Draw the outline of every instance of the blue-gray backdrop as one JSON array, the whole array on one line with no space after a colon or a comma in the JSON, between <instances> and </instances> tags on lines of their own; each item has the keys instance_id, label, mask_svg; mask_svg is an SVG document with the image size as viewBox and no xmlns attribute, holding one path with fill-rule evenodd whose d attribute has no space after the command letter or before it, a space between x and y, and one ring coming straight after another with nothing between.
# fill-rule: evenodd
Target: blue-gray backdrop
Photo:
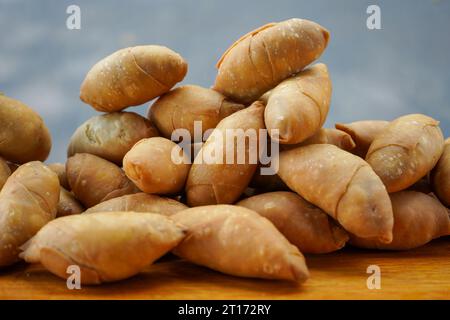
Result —
<instances>
[{"instance_id":1,"label":"blue-gray backdrop","mask_svg":"<svg viewBox=\"0 0 450 320\"><path fill-rule=\"evenodd\" d=\"M189 72L183 83L189 83L210 86L216 77L215 63L227 47L243 34L265 23L296 17L311 19L320 23L331 31L331 42L321 61L327 63L333 80L333 98L327 126L333 126L335 122L362 119L391 119L403 114L417 112L426 113L440 120L445 135L450 136L450 0L392 0L388 1L340 0L305 1L301 0L182 0L116 1L0 0L0 91L30 105L43 116L52 133L54 143L50 161L64 161L67 142L76 127L97 112L79 100L79 87L86 73L96 61L122 47L140 44L160 44L168 46L183 55L189 63ZM366 26L367 8L371 3L381 7L382 30L368 30ZM67 30L66 25L66 8L73 3L81 8L81 30ZM129 109L145 114L146 106Z\"/></svg>"}]
</instances>

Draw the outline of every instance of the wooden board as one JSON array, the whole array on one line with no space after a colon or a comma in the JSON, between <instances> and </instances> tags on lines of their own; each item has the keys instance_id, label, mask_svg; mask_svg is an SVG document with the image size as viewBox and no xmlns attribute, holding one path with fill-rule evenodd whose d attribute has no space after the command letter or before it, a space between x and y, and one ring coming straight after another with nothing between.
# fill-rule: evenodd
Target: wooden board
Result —
<instances>
[{"instance_id":1,"label":"wooden board","mask_svg":"<svg viewBox=\"0 0 450 320\"><path fill-rule=\"evenodd\" d=\"M161 261L139 275L121 282L92 287L85 286L80 290L68 290L64 281L50 274L40 266L32 266L21 264L0 272L0 299L7 299L450 299L450 236L436 241L416 250L401 252L386 252L359 250L350 248L331 254L307 257L307 262L311 272L311 278L302 286L291 283L274 281L243 279L225 275L172 258ZM381 269L381 290L369 290L366 285L367 277L366 269L370 265L378 265Z\"/></svg>"}]
</instances>

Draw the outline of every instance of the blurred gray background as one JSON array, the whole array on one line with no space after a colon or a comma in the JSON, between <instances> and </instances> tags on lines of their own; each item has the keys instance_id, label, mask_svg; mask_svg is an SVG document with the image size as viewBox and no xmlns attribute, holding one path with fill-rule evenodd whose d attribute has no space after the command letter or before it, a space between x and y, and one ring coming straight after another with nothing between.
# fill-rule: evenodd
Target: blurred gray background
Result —
<instances>
[{"instance_id":1,"label":"blurred gray background","mask_svg":"<svg viewBox=\"0 0 450 320\"><path fill-rule=\"evenodd\" d=\"M189 73L183 82L211 87L216 73L215 64L226 48L242 35L261 25L294 17L305 18L318 22L331 31L331 42L321 60L328 65L333 81L333 98L327 126L332 126L336 123L361 119L392 119L402 114L421 112L440 119L445 136L450 136L450 0L392 0L388 1L340 0L276 0L180 0L116 1L0 0L0 92L23 101L39 112L52 132L53 148L49 161L65 161L67 143L74 130L83 122L97 113L78 99L79 87L86 73L94 63L119 48L140 44L163 44L180 53L189 62ZM381 6L382 30L368 30L366 26L366 9L371 3ZM66 9L71 3L81 7L81 30L67 30L66 25ZM144 114L148 105L129 109Z\"/></svg>"}]
</instances>

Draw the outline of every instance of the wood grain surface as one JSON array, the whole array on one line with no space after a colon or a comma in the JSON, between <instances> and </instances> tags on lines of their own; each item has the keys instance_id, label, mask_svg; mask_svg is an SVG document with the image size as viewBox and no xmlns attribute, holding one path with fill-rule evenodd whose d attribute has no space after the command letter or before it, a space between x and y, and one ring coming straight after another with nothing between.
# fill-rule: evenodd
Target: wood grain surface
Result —
<instances>
[{"instance_id":1,"label":"wood grain surface","mask_svg":"<svg viewBox=\"0 0 450 320\"><path fill-rule=\"evenodd\" d=\"M85 286L80 290L68 290L64 281L47 272L42 266L22 264L0 271L0 299L7 299L450 299L450 236L436 241L418 249L404 252L371 251L348 248L336 253L317 256L307 256L307 263L311 272L311 278L301 286L292 283L276 281L244 279L225 275L173 258L165 258L135 277L120 282L98 286ZM368 276L366 270L369 265L378 265L381 269L381 290L368 290L366 283Z\"/></svg>"}]
</instances>

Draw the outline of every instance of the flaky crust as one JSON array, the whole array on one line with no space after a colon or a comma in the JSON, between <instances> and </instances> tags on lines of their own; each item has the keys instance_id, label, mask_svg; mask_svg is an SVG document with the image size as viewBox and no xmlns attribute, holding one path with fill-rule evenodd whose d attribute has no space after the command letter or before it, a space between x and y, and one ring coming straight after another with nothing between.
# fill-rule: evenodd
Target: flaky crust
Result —
<instances>
[{"instance_id":1,"label":"flaky crust","mask_svg":"<svg viewBox=\"0 0 450 320\"><path fill-rule=\"evenodd\" d=\"M202 135L206 130L215 128L220 121L224 118L239 110L243 109L244 105L236 103L226 99L223 95L216 91L198 86L194 85L186 85L174 89L160 97L149 109L148 114L148 118L156 125L162 136L170 139L173 131L176 129L187 129L191 136L194 137L194 121L201 121L202 129Z\"/></svg>"},{"instance_id":2,"label":"flaky crust","mask_svg":"<svg viewBox=\"0 0 450 320\"><path fill-rule=\"evenodd\" d=\"M340 130L327 128L322 128L312 136L301 143L297 144L279 144L279 152L294 149L300 146L304 146L312 144L332 144L344 150L349 151L356 147L354 142L350 135ZM262 175L260 169L258 168L253 176L249 186L258 190L267 192L274 191L288 191L289 189L277 174L269 175ZM260 165L260 167L267 167L270 165Z\"/></svg>"},{"instance_id":3,"label":"flaky crust","mask_svg":"<svg viewBox=\"0 0 450 320\"><path fill-rule=\"evenodd\" d=\"M302 142L298 144L291 145L287 144L280 144L280 151L288 150L296 148L300 146L304 146L314 144L331 144L336 146L343 150L348 151L352 151L355 147L355 143L350 135L343 131L337 129L327 128L320 128L314 135Z\"/></svg>"},{"instance_id":4,"label":"flaky crust","mask_svg":"<svg viewBox=\"0 0 450 320\"><path fill-rule=\"evenodd\" d=\"M443 151L444 141L441 129L439 127L439 122L430 117L420 114L412 114L398 118L390 123L375 139L372 143L366 156L366 160L381 179L390 193L400 191L409 187L418 181L423 177L435 166Z\"/></svg>"},{"instance_id":5,"label":"flaky crust","mask_svg":"<svg viewBox=\"0 0 450 320\"><path fill-rule=\"evenodd\" d=\"M215 82L214 88L235 101L245 103L253 102L266 92L288 77L300 71L314 60L318 59L327 46L329 38L329 32L318 24L311 21L300 19L291 19L277 23L271 23L261 27L247 34L234 43L224 54L217 64L218 72Z\"/></svg>"},{"instance_id":6,"label":"flaky crust","mask_svg":"<svg viewBox=\"0 0 450 320\"><path fill-rule=\"evenodd\" d=\"M67 159L66 168L66 173L68 181L72 191L80 202L87 208L91 207L101 202L120 196L139 192L138 188L128 179L122 169L113 163L91 154L83 153L79 153Z\"/></svg>"},{"instance_id":7,"label":"flaky crust","mask_svg":"<svg viewBox=\"0 0 450 320\"><path fill-rule=\"evenodd\" d=\"M393 216L391 203L387 192L381 180L364 160L335 146L327 144L315 144L281 152L280 157L279 176L290 188L308 201L316 205L334 218L349 232L364 238L375 238L382 242L389 243L392 239Z\"/></svg>"},{"instance_id":8,"label":"flaky crust","mask_svg":"<svg viewBox=\"0 0 450 320\"><path fill-rule=\"evenodd\" d=\"M0 156L11 162L21 164L35 160L42 161L46 160L50 152L52 143L50 133L40 116L36 112L20 101L10 98L0 94Z\"/></svg>"},{"instance_id":9,"label":"flaky crust","mask_svg":"<svg viewBox=\"0 0 450 320\"><path fill-rule=\"evenodd\" d=\"M85 211L85 213L106 212L120 211L127 212L131 211L134 212L150 212L170 216L180 211L188 208L186 205L173 199L145 193L138 193L136 194L127 195L105 201Z\"/></svg>"},{"instance_id":10,"label":"flaky crust","mask_svg":"<svg viewBox=\"0 0 450 320\"><path fill-rule=\"evenodd\" d=\"M214 205L187 209L178 213L173 216L174 221L186 226L188 230L187 236L173 252L179 256L197 264L202 265L221 272L237 276L259 278L291 280L301 282L305 281L309 275L304 258L297 248L289 243L270 221L251 210L242 207L227 205Z\"/></svg>"},{"instance_id":11,"label":"flaky crust","mask_svg":"<svg viewBox=\"0 0 450 320\"><path fill-rule=\"evenodd\" d=\"M387 244L371 240L363 239L353 236L351 238L351 244L359 247L366 248L396 250L403 250L412 249L423 245L436 238L450 234L450 212L437 200L431 196L420 192L410 191L402 191L390 195L393 207L394 217L393 239L391 243Z\"/></svg>"},{"instance_id":12,"label":"flaky crust","mask_svg":"<svg viewBox=\"0 0 450 320\"><path fill-rule=\"evenodd\" d=\"M180 55L166 47L153 45L147 45L121 49L103 59L93 66L86 76L81 86L80 93L81 100L99 111L109 112L118 111L130 106L140 105L170 90L175 84L183 79L187 72L187 63Z\"/></svg>"},{"instance_id":13,"label":"flaky crust","mask_svg":"<svg viewBox=\"0 0 450 320\"><path fill-rule=\"evenodd\" d=\"M235 202L242 193L249 183L258 165L249 162L249 153L255 153L261 150L249 150L249 142L245 146L245 164L238 164L236 160L237 150L236 138L231 145L234 149L234 163L226 163L226 133L227 129L255 130L259 142L259 134L258 130L264 128L263 118L264 106L261 102L255 102L252 106L237 112L222 120L214 130L218 134L222 135L222 139L214 139L213 133L208 139L195 159L188 176L186 187L187 201L189 206L194 206L214 204L230 204ZM222 150L223 159L221 164L216 163L210 164L204 161L203 154L211 154L216 148Z\"/></svg>"},{"instance_id":14,"label":"flaky crust","mask_svg":"<svg viewBox=\"0 0 450 320\"><path fill-rule=\"evenodd\" d=\"M21 166L12 174L3 187L0 193L0 267L10 265L18 261L19 247L36 234L42 227L56 216L60 190L58 178L56 174L40 162L34 161Z\"/></svg>"},{"instance_id":15,"label":"flaky crust","mask_svg":"<svg viewBox=\"0 0 450 320\"><path fill-rule=\"evenodd\" d=\"M373 141L379 133L380 134L386 128L389 123L388 121L378 120L363 120L345 124L343 123L336 123L335 125L336 129L342 130L350 135L356 145L354 149L351 152L363 158L365 158L368 150Z\"/></svg>"},{"instance_id":16,"label":"flaky crust","mask_svg":"<svg viewBox=\"0 0 450 320\"><path fill-rule=\"evenodd\" d=\"M329 216L319 208L309 203L298 195L292 192L271 192L253 196L243 200L239 201L236 205L248 208L255 211L272 222L277 229L293 244L303 253L310 253L315 254L332 252L341 249L345 244L349 238L347 232L341 227Z\"/></svg>"},{"instance_id":17,"label":"flaky crust","mask_svg":"<svg viewBox=\"0 0 450 320\"><path fill-rule=\"evenodd\" d=\"M154 138L143 139L136 143L130 151L125 156L123 162L124 171L140 190L147 193L164 194L175 194L183 189L190 169L190 160L180 147L175 143L165 138L159 137L152 137Z\"/></svg>"},{"instance_id":18,"label":"flaky crust","mask_svg":"<svg viewBox=\"0 0 450 320\"><path fill-rule=\"evenodd\" d=\"M20 256L29 263L41 263L51 272L64 279L68 277L67 266L75 265L81 267L81 284L97 284L125 279L134 275L176 246L184 238L184 230L162 215L147 213L109 212L107 213L95 213L87 215L74 215L56 219L47 225L21 249L25 250Z\"/></svg>"},{"instance_id":19,"label":"flaky crust","mask_svg":"<svg viewBox=\"0 0 450 320\"><path fill-rule=\"evenodd\" d=\"M72 136L69 143L67 155L70 157L77 153L88 153L93 154L122 166L122 160L125 155L132 147L136 143L141 139L158 136L158 131L149 120L133 112L113 112L115 113L104 114L93 117L88 120L79 127Z\"/></svg>"},{"instance_id":20,"label":"flaky crust","mask_svg":"<svg viewBox=\"0 0 450 320\"><path fill-rule=\"evenodd\" d=\"M265 96L267 100L264 118L266 127L269 131L271 138L278 141L282 144L296 144L302 142L316 133L322 126L326 119L329 109L332 88L326 65L319 63L301 72L293 77L283 81ZM276 129L279 131L279 136L274 136L271 130Z\"/></svg>"}]
</instances>

